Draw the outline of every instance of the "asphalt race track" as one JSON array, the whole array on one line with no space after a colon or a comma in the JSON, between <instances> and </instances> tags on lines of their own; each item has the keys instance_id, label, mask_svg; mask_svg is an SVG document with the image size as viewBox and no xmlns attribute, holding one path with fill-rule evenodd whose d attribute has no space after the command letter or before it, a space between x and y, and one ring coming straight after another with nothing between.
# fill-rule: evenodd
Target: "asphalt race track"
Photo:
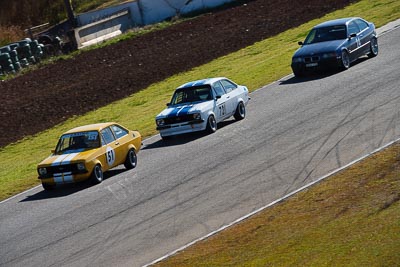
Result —
<instances>
[{"instance_id":1,"label":"asphalt race track","mask_svg":"<svg viewBox=\"0 0 400 267\"><path fill-rule=\"evenodd\" d=\"M108 179L98 186L79 185L65 187L49 193L39 187L0 203L0 266L142 266L254 210L271 202L335 169L352 161L395 139L400 138L400 61L392 59L400 59L400 28L380 36L379 41L380 54L376 58L359 60L347 71L321 76L296 79L292 75L252 93L245 120L237 122L232 119L220 125L216 133L208 136L199 134L177 138L165 143L157 136L146 140L144 148L138 155L138 168L126 172L122 167L111 172Z\"/></svg>"}]
</instances>

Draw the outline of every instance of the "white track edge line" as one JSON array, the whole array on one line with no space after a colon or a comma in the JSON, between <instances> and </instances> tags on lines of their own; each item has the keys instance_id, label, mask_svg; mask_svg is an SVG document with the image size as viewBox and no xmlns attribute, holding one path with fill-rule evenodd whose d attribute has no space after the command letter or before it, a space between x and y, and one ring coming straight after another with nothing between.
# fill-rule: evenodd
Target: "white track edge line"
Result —
<instances>
[{"instance_id":1,"label":"white track edge line","mask_svg":"<svg viewBox=\"0 0 400 267\"><path fill-rule=\"evenodd\" d=\"M38 185L34 187L22 192L17 194L17 195L12 196L4 200L0 201L0 205L19 196L35 189L41 186L42 185Z\"/></svg>"},{"instance_id":2,"label":"white track edge line","mask_svg":"<svg viewBox=\"0 0 400 267\"><path fill-rule=\"evenodd\" d=\"M280 202L305 189L343 170L349 167L354 164L359 162L368 157L388 147L397 142L400 142L400 137L399 139L394 140L355 160L335 170L334 170L312 182L303 186L272 202L262 207L257 209L250 213L239 218L231 223L227 224L216 230L211 232L204 236L194 240L183 246L143 266L144 267L150 266L163 260L187 248L196 243L204 240L211 236L216 234L254 215Z\"/></svg>"}]
</instances>

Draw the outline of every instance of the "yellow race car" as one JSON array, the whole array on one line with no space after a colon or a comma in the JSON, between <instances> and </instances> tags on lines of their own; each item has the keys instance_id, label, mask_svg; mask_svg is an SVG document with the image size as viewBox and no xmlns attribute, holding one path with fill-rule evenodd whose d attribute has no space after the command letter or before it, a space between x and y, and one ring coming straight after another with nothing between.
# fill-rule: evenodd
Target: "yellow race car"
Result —
<instances>
[{"instance_id":1,"label":"yellow race car","mask_svg":"<svg viewBox=\"0 0 400 267\"><path fill-rule=\"evenodd\" d=\"M44 189L49 190L54 189L56 185L83 181L89 179L95 184L101 183L103 179L103 172L123 163L127 169L132 169L136 167L137 163L137 155L142 144L142 137L138 131L131 131L116 123L111 122L109 123L102 123L83 126L72 129L62 134L55 149L49 157L44 160L37 166L37 170Z\"/></svg>"}]
</instances>

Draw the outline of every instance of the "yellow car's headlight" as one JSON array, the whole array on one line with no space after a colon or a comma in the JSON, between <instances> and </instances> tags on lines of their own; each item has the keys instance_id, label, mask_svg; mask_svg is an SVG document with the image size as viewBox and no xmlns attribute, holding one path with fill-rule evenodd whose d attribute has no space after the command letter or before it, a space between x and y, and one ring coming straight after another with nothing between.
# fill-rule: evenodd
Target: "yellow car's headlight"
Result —
<instances>
[{"instance_id":1,"label":"yellow car's headlight","mask_svg":"<svg viewBox=\"0 0 400 267\"><path fill-rule=\"evenodd\" d=\"M86 170L85 164L82 162L77 164L77 169L83 171L81 170Z\"/></svg>"}]
</instances>

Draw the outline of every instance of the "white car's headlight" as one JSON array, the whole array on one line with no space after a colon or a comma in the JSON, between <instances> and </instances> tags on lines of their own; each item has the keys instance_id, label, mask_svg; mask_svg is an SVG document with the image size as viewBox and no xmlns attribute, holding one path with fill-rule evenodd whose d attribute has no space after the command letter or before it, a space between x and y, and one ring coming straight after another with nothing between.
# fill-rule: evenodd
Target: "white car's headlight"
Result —
<instances>
[{"instance_id":1,"label":"white car's headlight","mask_svg":"<svg viewBox=\"0 0 400 267\"><path fill-rule=\"evenodd\" d=\"M302 62L302 58L300 57L294 57L293 59L292 57L292 62L295 63L297 63Z\"/></svg>"},{"instance_id":2,"label":"white car's headlight","mask_svg":"<svg viewBox=\"0 0 400 267\"><path fill-rule=\"evenodd\" d=\"M201 120L201 114L199 113L194 113L193 115L193 119L196 120Z\"/></svg>"},{"instance_id":3,"label":"white car's headlight","mask_svg":"<svg viewBox=\"0 0 400 267\"><path fill-rule=\"evenodd\" d=\"M165 123L164 119L156 119L156 122L157 126L161 126L165 124Z\"/></svg>"},{"instance_id":4,"label":"white car's headlight","mask_svg":"<svg viewBox=\"0 0 400 267\"><path fill-rule=\"evenodd\" d=\"M85 168L85 164L82 162L77 164L77 169L82 171L83 170L87 169Z\"/></svg>"},{"instance_id":5,"label":"white car's headlight","mask_svg":"<svg viewBox=\"0 0 400 267\"><path fill-rule=\"evenodd\" d=\"M40 175L46 175L47 173L47 169L42 167L43 168L39 168L38 171Z\"/></svg>"}]
</instances>

